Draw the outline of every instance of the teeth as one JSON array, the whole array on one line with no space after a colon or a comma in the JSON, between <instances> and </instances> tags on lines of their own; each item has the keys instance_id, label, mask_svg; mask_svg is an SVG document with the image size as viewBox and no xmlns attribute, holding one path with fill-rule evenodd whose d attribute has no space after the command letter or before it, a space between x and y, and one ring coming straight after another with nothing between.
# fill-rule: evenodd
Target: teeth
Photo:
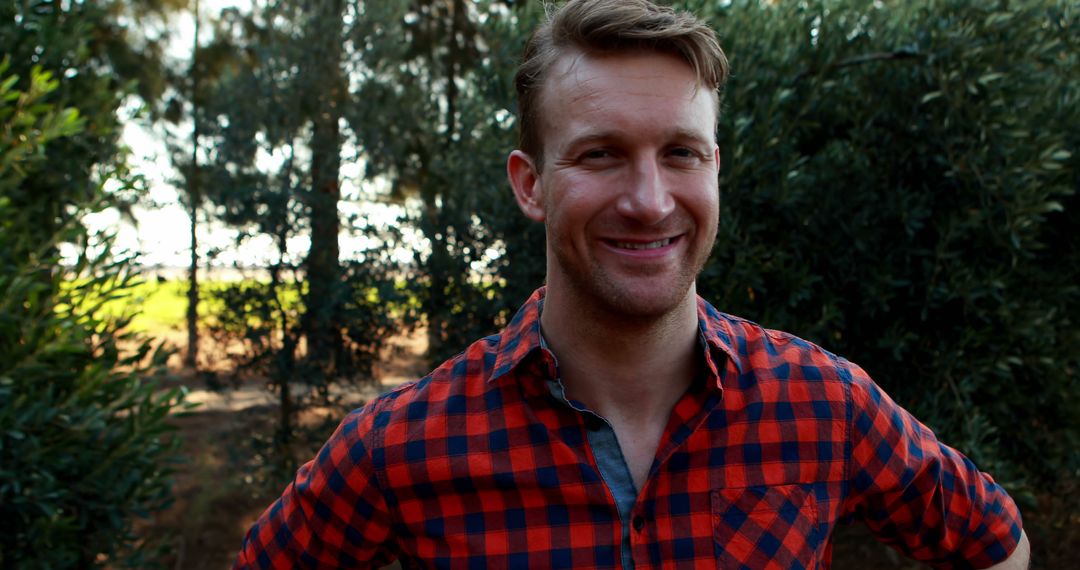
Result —
<instances>
[{"instance_id":1,"label":"teeth","mask_svg":"<svg viewBox=\"0 0 1080 570\"><path fill-rule=\"evenodd\" d=\"M670 244L672 239L668 238L648 243L640 243L616 242L617 247L635 250L644 250L660 248Z\"/></svg>"}]
</instances>

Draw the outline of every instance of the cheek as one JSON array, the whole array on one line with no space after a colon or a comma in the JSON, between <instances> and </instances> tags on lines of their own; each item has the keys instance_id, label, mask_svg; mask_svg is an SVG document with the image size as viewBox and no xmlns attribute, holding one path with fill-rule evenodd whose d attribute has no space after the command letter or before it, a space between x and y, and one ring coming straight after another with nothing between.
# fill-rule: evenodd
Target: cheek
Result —
<instances>
[{"instance_id":1,"label":"cheek","mask_svg":"<svg viewBox=\"0 0 1080 570\"><path fill-rule=\"evenodd\" d=\"M694 214L699 220L714 223L718 222L719 208L719 193L718 188L714 185L699 185L697 190L687 195L686 199Z\"/></svg>"},{"instance_id":2,"label":"cheek","mask_svg":"<svg viewBox=\"0 0 1080 570\"><path fill-rule=\"evenodd\" d=\"M580 227L599 214L607 207L606 203L608 199L603 187L570 179L563 181L558 187L552 188L545 201L545 213L550 224L565 227Z\"/></svg>"}]
</instances>

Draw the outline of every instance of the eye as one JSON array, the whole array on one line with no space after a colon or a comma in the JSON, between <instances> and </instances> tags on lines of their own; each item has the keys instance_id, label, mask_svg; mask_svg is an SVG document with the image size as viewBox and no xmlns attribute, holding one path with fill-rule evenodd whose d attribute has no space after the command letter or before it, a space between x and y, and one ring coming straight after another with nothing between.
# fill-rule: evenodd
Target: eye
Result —
<instances>
[{"instance_id":1,"label":"eye","mask_svg":"<svg viewBox=\"0 0 1080 570\"><path fill-rule=\"evenodd\" d=\"M685 146L672 146L667 152L667 159L672 166L687 168L696 167L706 160L705 156L693 148Z\"/></svg>"},{"instance_id":2,"label":"eye","mask_svg":"<svg viewBox=\"0 0 1080 570\"><path fill-rule=\"evenodd\" d=\"M598 147L585 150L579 155L577 161L581 166L591 168L609 168L619 163L620 154L616 150L609 147Z\"/></svg>"},{"instance_id":3,"label":"eye","mask_svg":"<svg viewBox=\"0 0 1080 570\"><path fill-rule=\"evenodd\" d=\"M700 156L696 151L687 147L673 147L669 152L670 155L676 158L683 159L688 159L699 158Z\"/></svg>"},{"instance_id":4,"label":"eye","mask_svg":"<svg viewBox=\"0 0 1080 570\"><path fill-rule=\"evenodd\" d=\"M606 149L600 148L598 149L590 149L581 155L581 159L588 161L602 160L611 157L612 153Z\"/></svg>"}]
</instances>

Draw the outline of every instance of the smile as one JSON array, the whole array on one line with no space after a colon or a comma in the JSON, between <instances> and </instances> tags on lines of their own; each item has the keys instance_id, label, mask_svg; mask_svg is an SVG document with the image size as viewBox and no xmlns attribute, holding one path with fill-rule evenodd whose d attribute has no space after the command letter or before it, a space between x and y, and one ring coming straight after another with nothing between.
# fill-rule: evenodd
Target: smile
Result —
<instances>
[{"instance_id":1,"label":"smile","mask_svg":"<svg viewBox=\"0 0 1080 570\"><path fill-rule=\"evenodd\" d=\"M636 250L647 250L660 248L669 245L672 241L671 237L664 239L646 243L637 243L616 241L614 244L617 248Z\"/></svg>"}]
</instances>

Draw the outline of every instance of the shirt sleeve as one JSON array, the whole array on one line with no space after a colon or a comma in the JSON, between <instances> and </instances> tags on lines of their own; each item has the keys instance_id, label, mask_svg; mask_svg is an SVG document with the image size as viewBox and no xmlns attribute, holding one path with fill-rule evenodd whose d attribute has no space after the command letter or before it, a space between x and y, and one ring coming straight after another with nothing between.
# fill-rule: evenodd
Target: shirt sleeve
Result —
<instances>
[{"instance_id":1,"label":"shirt sleeve","mask_svg":"<svg viewBox=\"0 0 1080 570\"><path fill-rule=\"evenodd\" d=\"M393 561L390 549L386 547L391 521L384 495L380 488L372 461L373 421L377 410L372 404L347 416L314 459L301 467L280 498L269 507L247 533L233 569L304 568L340 568L379 567Z\"/></svg>"},{"instance_id":2,"label":"shirt sleeve","mask_svg":"<svg viewBox=\"0 0 1080 570\"><path fill-rule=\"evenodd\" d=\"M964 455L939 441L933 432L892 400L858 366L843 362L851 376L850 459L848 475L851 490L844 507L845 513L863 521L878 538L909 556L938 568L986 568L1006 559L1017 546L1021 535L1021 518L1015 503L990 475L982 472Z\"/></svg>"}]
</instances>

